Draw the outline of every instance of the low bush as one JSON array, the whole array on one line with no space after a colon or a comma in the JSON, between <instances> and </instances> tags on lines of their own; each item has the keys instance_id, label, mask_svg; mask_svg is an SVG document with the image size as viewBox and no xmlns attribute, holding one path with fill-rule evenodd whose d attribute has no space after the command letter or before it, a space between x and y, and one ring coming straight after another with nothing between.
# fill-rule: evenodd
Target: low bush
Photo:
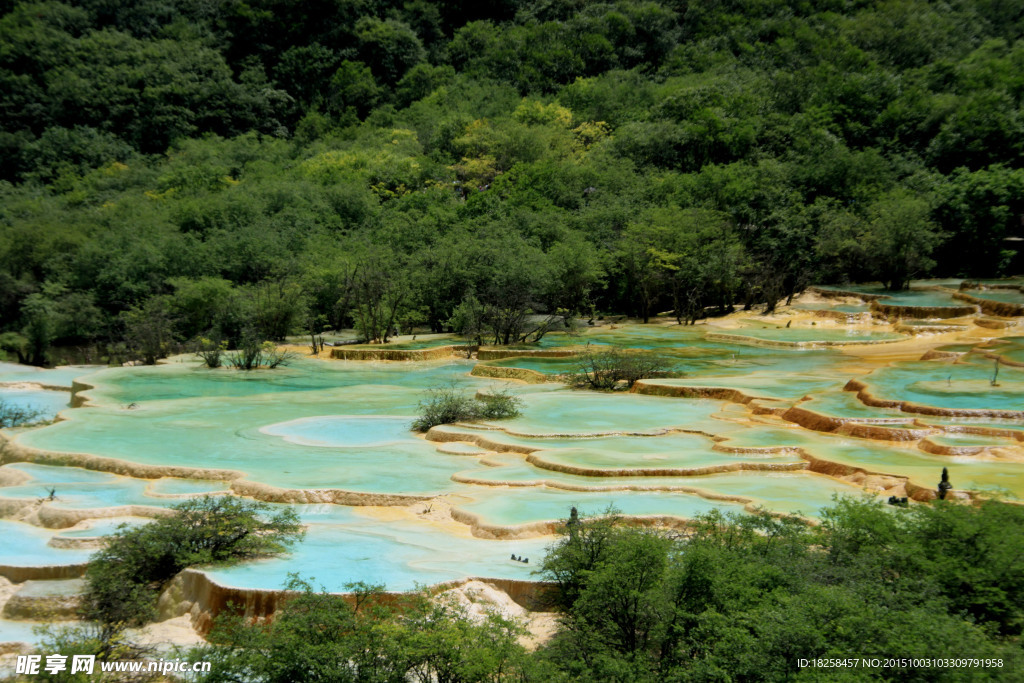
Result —
<instances>
[{"instance_id":1,"label":"low bush","mask_svg":"<svg viewBox=\"0 0 1024 683\"><path fill-rule=\"evenodd\" d=\"M203 360L204 364L211 369L222 367L227 347L227 342L223 340L206 338L199 338L197 345L196 355Z\"/></svg>"},{"instance_id":2,"label":"low bush","mask_svg":"<svg viewBox=\"0 0 1024 683\"><path fill-rule=\"evenodd\" d=\"M474 397L465 394L454 386L448 385L428 390L426 398L419 403L420 414L412 424L413 429L420 432L425 432L434 426L481 419L502 419L518 416L522 400L507 390L496 391Z\"/></svg>"},{"instance_id":3,"label":"low bush","mask_svg":"<svg viewBox=\"0 0 1024 683\"><path fill-rule=\"evenodd\" d=\"M244 334L235 351L227 353L227 365L242 370L252 370L261 367L273 368L286 365L293 359L294 354L289 351L279 349L272 341L262 341L251 331Z\"/></svg>"},{"instance_id":4,"label":"low bush","mask_svg":"<svg viewBox=\"0 0 1024 683\"><path fill-rule=\"evenodd\" d=\"M595 351L589 350L576 357L573 370L567 374L566 381L570 386L601 390L630 389L638 380L653 377L677 376L680 374L669 371L669 361L663 357L650 353L626 351L613 349L605 351Z\"/></svg>"}]
</instances>

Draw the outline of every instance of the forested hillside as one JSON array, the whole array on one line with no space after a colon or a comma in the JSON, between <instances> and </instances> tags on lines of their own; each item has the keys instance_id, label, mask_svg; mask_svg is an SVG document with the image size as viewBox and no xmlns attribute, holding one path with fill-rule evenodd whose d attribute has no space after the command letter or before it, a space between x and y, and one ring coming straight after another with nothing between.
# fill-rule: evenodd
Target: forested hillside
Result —
<instances>
[{"instance_id":1,"label":"forested hillside","mask_svg":"<svg viewBox=\"0 0 1024 683\"><path fill-rule=\"evenodd\" d=\"M1024 236L1024 4L1002 0L692 0L589 2L578 0L491 0L464 2L341 0L92 0L32 3L0 2L0 347L29 362L53 361L53 346L94 347L99 355L204 336L234 344L247 333L274 340L295 332L355 326L378 338L382 320L517 341L525 311L570 317L619 312L642 317L671 309L685 323L713 310L782 300L810 283L878 279L897 289L919 275L996 277L1020 270L1012 238Z\"/></svg>"}]
</instances>

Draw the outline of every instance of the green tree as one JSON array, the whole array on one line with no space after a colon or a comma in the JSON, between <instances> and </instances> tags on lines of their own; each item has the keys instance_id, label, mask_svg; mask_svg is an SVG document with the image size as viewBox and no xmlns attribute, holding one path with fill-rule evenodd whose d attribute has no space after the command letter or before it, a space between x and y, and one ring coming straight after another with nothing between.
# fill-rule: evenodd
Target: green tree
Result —
<instances>
[{"instance_id":1,"label":"green tree","mask_svg":"<svg viewBox=\"0 0 1024 683\"><path fill-rule=\"evenodd\" d=\"M83 617L102 626L104 642L109 642L126 627L144 623L154 616L157 597L163 586L185 567L218 563L227 563L282 553L302 536L303 529L294 510L289 508L273 512L268 506L230 496L206 496L189 500L172 507L173 515L158 518L143 526L119 529L105 546L94 555L87 570Z\"/></svg>"},{"instance_id":2,"label":"green tree","mask_svg":"<svg viewBox=\"0 0 1024 683\"><path fill-rule=\"evenodd\" d=\"M364 15L356 24L355 30L360 43L360 56L363 62L367 64L377 78L387 85L393 87L409 69L424 59L425 55L421 42L414 31L405 23L391 19L381 20Z\"/></svg>"},{"instance_id":3,"label":"green tree","mask_svg":"<svg viewBox=\"0 0 1024 683\"><path fill-rule=\"evenodd\" d=\"M927 200L904 191L895 191L879 198L868 209L868 216L861 236L866 257L870 259L879 278L891 291L905 288L911 279L925 275L935 263L930 256L942 238L930 216L930 207Z\"/></svg>"},{"instance_id":4,"label":"green tree","mask_svg":"<svg viewBox=\"0 0 1024 683\"><path fill-rule=\"evenodd\" d=\"M131 309L120 315L125 327L125 338L131 350L147 365L155 365L158 359L168 356L175 340L174 323L167 297L154 297L147 300L142 306Z\"/></svg>"},{"instance_id":5,"label":"green tree","mask_svg":"<svg viewBox=\"0 0 1024 683\"><path fill-rule=\"evenodd\" d=\"M331 78L326 110L335 116L343 119L347 116L355 116L363 119L379 100L381 93L369 67L361 62L344 60Z\"/></svg>"},{"instance_id":6,"label":"green tree","mask_svg":"<svg viewBox=\"0 0 1024 683\"><path fill-rule=\"evenodd\" d=\"M22 317L26 321L22 333L27 341L27 357L30 364L40 366L45 365L47 361L47 352L56 335L57 320L54 302L45 293L34 293L26 297L22 305Z\"/></svg>"},{"instance_id":7,"label":"green tree","mask_svg":"<svg viewBox=\"0 0 1024 683\"><path fill-rule=\"evenodd\" d=\"M401 313L410 305L411 295L408 284L407 262L402 255L380 249L364 251L358 259L352 279L353 297L353 309L356 326L366 341L372 343L386 343L394 333Z\"/></svg>"}]
</instances>

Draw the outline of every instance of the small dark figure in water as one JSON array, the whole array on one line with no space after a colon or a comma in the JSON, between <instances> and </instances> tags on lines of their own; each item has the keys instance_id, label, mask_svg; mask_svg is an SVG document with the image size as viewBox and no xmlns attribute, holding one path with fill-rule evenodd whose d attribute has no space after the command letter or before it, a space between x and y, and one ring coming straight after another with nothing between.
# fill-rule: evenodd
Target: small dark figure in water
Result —
<instances>
[{"instance_id":1,"label":"small dark figure in water","mask_svg":"<svg viewBox=\"0 0 1024 683\"><path fill-rule=\"evenodd\" d=\"M56 500L56 497L55 488L50 488L49 487L48 492L47 500L52 501Z\"/></svg>"},{"instance_id":2,"label":"small dark figure in water","mask_svg":"<svg viewBox=\"0 0 1024 683\"><path fill-rule=\"evenodd\" d=\"M515 560L516 560L516 557L513 552L511 555L510 559Z\"/></svg>"},{"instance_id":3,"label":"small dark figure in water","mask_svg":"<svg viewBox=\"0 0 1024 683\"><path fill-rule=\"evenodd\" d=\"M953 485L949 482L948 470L944 466L942 473L941 480L938 486L938 496L940 500L944 500L946 498L947 492L953 488Z\"/></svg>"},{"instance_id":4,"label":"small dark figure in water","mask_svg":"<svg viewBox=\"0 0 1024 683\"><path fill-rule=\"evenodd\" d=\"M523 560L524 563L528 563L530 559L526 558L524 559Z\"/></svg>"},{"instance_id":5,"label":"small dark figure in water","mask_svg":"<svg viewBox=\"0 0 1024 683\"><path fill-rule=\"evenodd\" d=\"M790 328L792 321L788 321L785 327L788 328Z\"/></svg>"}]
</instances>

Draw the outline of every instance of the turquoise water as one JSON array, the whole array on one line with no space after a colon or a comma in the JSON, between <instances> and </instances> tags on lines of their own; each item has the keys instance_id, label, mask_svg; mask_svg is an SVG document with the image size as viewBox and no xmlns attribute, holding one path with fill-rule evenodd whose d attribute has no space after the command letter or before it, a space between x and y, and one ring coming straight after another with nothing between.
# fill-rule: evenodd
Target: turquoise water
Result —
<instances>
[{"instance_id":1,"label":"turquoise water","mask_svg":"<svg viewBox=\"0 0 1024 683\"><path fill-rule=\"evenodd\" d=\"M37 566L76 564L86 562L92 551L72 549L59 549L48 546L48 541L56 532L19 522L4 519L0 519L0 565L25 567Z\"/></svg>"},{"instance_id":2,"label":"turquoise water","mask_svg":"<svg viewBox=\"0 0 1024 683\"><path fill-rule=\"evenodd\" d=\"M513 357L504 359L487 361L483 364L490 366L522 368L553 375L566 373L576 370L577 362L571 358L547 358Z\"/></svg>"},{"instance_id":3,"label":"turquoise water","mask_svg":"<svg viewBox=\"0 0 1024 683\"><path fill-rule=\"evenodd\" d=\"M777 512L799 513L816 518L820 509L830 504L834 494L859 495L863 492L858 487L823 476L804 471L790 472L733 472L681 477L591 477L540 470L529 465L519 456L500 456L496 460L508 463L500 467L485 467L460 473L475 480L492 482L496 485L509 482L522 486L546 486L564 489L566 497L580 496L579 487L617 493L624 487L639 489L663 489L671 487L690 490L695 489L709 496L740 496L755 504ZM504 490L499 494L510 501L519 500L520 493ZM726 508L731 509L733 504L726 504Z\"/></svg>"},{"instance_id":4,"label":"turquoise water","mask_svg":"<svg viewBox=\"0 0 1024 683\"><path fill-rule=\"evenodd\" d=\"M34 630L52 625L44 622L32 621L20 621L0 619L0 642L21 642L33 645L40 643L44 637L39 635ZM13 673L14 665L12 661L11 671L6 673Z\"/></svg>"},{"instance_id":5,"label":"turquoise water","mask_svg":"<svg viewBox=\"0 0 1024 683\"><path fill-rule=\"evenodd\" d=\"M719 409L721 402L708 400L680 401L669 398L631 394L607 394L580 390L552 392L529 397L519 417L489 424L511 432L530 435L626 433L649 432L675 427L694 429L708 428L712 424L711 415Z\"/></svg>"},{"instance_id":6,"label":"turquoise water","mask_svg":"<svg viewBox=\"0 0 1024 683\"><path fill-rule=\"evenodd\" d=\"M884 296L878 303L908 306L946 307L967 305L965 303L952 298L951 293L922 289L929 286L942 286L955 289L959 286L959 280L936 280L932 281L915 281L911 283L911 289L898 291L887 290L884 286L877 284L838 286L824 286L820 289L830 289Z\"/></svg>"},{"instance_id":7,"label":"turquoise water","mask_svg":"<svg viewBox=\"0 0 1024 683\"><path fill-rule=\"evenodd\" d=\"M431 363L412 372L397 364L313 363L305 362L278 375L267 372L202 371L190 364L174 364L130 373L118 370L101 373L95 380L105 383L92 394L101 405L72 412L67 421L19 437L26 445L59 452L85 452L153 465L169 464L241 471L254 480L285 487L334 488L366 492L433 493L451 490L450 475L465 465L457 456L439 455L431 445L410 437L382 448L374 445L349 447L342 452L309 443L292 443L279 436L261 431L268 426L309 418L330 418L334 415L384 416L400 417L403 424L413 415L426 387L456 378L468 393L494 384L468 377L466 363ZM153 379L156 400L146 400L145 378ZM315 420L303 423L314 431L320 422ZM131 411L123 406L128 401L138 404Z\"/></svg>"},{"instance_id":8,"label":"turquoise water","mask_svg":"<svg viewBox=\"0 0 1024 683\"><path fill-rule=\"evenodd\" d=\"M983 409L1024 410L1024 369L1005 366L999 366L998 386L992 386L991 381L994 371L994 362L986 359L978 359L954 364L927 361L898 363L875 372L865 380L872 394L879 398L900 400L944 408L965 409Z\"/></svg>"},{"instance_id":9,"label":"turquoise water","mask_svg":"<svg viewBox=\"0 0 1024 683\"><path fill-rule=\"evenodd\" d=\"M261 428L261 432L275 436L279 436L292 443L306 445L342 448L360 448L380 447L398 444L416 444L420 442L410 431L409 426L415 416L397 417L365 416L325 416L321 417L302 418Z\"/></svg>"},{"instance_id":10,"label":"turquoise water","mask_svg":"<svg viewBox=\"0 0 1024 683\"><path fill-rule=\"evenodd\" d=\"M854 343L866 341L893 341L904 339L906 336L897 333L871 330L822 327L789 327L773 326L757 323L750 323L737 329L722 329L720 333L752 338L757 340L798 343L831 342Z\"/></svg>"},{"instance_id":11,"label":"turquoise water","mask_svg":"<svg viewBox=\"0 0 1024 683\"><path fill-rule=\"evenodd\" d=\"M1010 338L1008 343L998 345L992 348L986 348L985 350L1015 362L1024 363L1024 339L1018 337ZM979 358L976 362L985 363L984 359Z\"/></svg>"},{"instance_id":12,"label":"turquoise water","mask_svg":"<svg viewBox=\"0 0 1024 683\"><path fill-rule=\"evenodd\" d=\"M461 455L483 455L487 450L468 443L454 442L442 444L435 444L440 451Z\"/></svg>"},{"instance_id":13,"label":"turquoise water","mask_svg":"<svg viewBox=\"0 0 1024 683\"><path fill-rule=\"evenodd\" d=\"M947 468L955 488L997 492L1002 491L1016 498L1024 498L1024 464L984 461L980 461L972 456L934 456L918 450L911 445L904 448L885 447L861 440L833 438L831 443L822 443L812 448L816 453L833 461L860 467L873 471L908 477L919 484L937 486L943 466Z\"/></svg>"},{"instance_id":14,"label":"turquoise water","mask_svg":"<svg viewBox=\"0 0 1024 683\"><path fill-rule=\"evenodd\" d=\"M404 365L384 362L333 361L327 362L301 358L288 367L247 372L224 368L210 370L188 357L178 357L167 364L149 367L108 369L88 376L84 380L99 385L89 394L108 403L119 404L123 407L134 402L196 398L225 398L287 393L299 393L366 386L390 386L406 397L404 414L416 406L418 392L468 372L471 367L467 362L451 360L418 364L415 372L409 372ZM297 396L290 396L289 401L302 399Z\"/></svg>"},{"instance_id":15,"label":"turquoise water","mask_svg":"<svg viewBox=\"0 0 1024 683\"><path fill-rule=\"evenodd\" d=\"M938 444L948 446L979 446L988 448L993 447L1007 448L1006 447L1020 448L1022 443L1013 439L972 434L952 433L948 433L940 435L930 436L928 440Z\"/></svg>"},{"instance_id":16,"label":"turquoise water","mask_svg":"<svg viewBox=\"0 0 1024 683\"><path fill-rule=\"evenodd\" d=\"M117 477L107 483L68 483L32 482L24 485L0 488L0 498L47 498L50 488L55 489L56 500L47 503L56 508L75 509L105 508L128 505L167 506L178 501L149 497L145 495L146 481Z\"/></svg>"},{"instance_id":17,"label":"turquoise water","mask_svg":"<svg viewBox=\"0 0 1024 683\"><path fill-rule=\"evenodd\" d=\"M730 435L722 445L731 448L791 448L806 445L807 441L803 430L795 426L789 427L764 426L756 428L745 429Z\"/></svg>"},{"instance_id":18,"label":"turquoise water","mask_svg":"<svg viewBox=\"0 0 1024 683\"><path fill-rule=\"evenodd\" d=\"M166 477L154 481L148 486L147 490L154 493L169 495L181 495L186 494L190 495L223 491L228 488L228 483L221 481L209 481Z\"/></svg>"},{"instance_id":19,"label":"turquoise water","mask_svg":"<svg viewBox=\"0 0 1024 683\"><path fill-rule=\"evenodd\" d=\"M933 291L924 291L907 290L899 292L874 292L883 293L889 298L883 299L878 303L906 306L937 307L952 307L970 305L965 302L953 298L949 293Z\"/></svg>"},{"instance_id":20,"label":"turquoise water","mask_svg":"<svg viewBox=\"0 0 1024 683\"><path fill-rule=\"evenodd\" d=\"M131 462L236 471L241 477L279 487L436 495L492 524L517 524L563 518L573 503L585 511L599 511L612 503L627 513L691 517L714 508L739 511L744 503L711 500L715 496L736 496L774 511L814 515L837 494L858 494L859 487L809 472L744 471L694 476L598 476L610 470L653 473L736 464L802 464L797 448L817 457L934 486L946 465L956 487L1024 494L1024 463L927 454L912 443L894 445L809 431L775 417L753 415L749 406L717 400L569 390L556 383L525 385L469 376L474 362L458 359L417 363L331 362L300 358L287 368L249 373L204 369L193 358L181 357L157 368L64 369L93 385L90 407L64 410L65 421L14 436L18 443L50 451L93 454ZM763 398L760 405L784 408L809 395L806 408L859 421L973 423L968 419L940 420L865 406L842 388L853 375L863 379L877 396L951 407L1024 408L1024 370L1001 366L998 387L989 386L994 362L971 352L962 363L909 361L893 363L849 356L835 349L761 347L707 339L708 333L740 334L770 341L901 339L887 330L825 326L786 328L752 317L740 329L655 324L589 328L579 335L549 334L536 348L616 346L654 350L685 377L650 381L669 385L727 387ZM474 537L405 513L382 513L340 506L299 506L310 533L291 556L210 571L219 580L235 585L278 589L294 571L338 591L351 581L380 582L395 590L470 575L530 578L549 538L499 542ZM128 504L167 507L184 495L226 491L227 482L173 478L144 480L75 468L12 463L32 480L0 489L0 497L36 499L56 488L55 508L84 510ZM473 445L429 442L408 429L428 388L446 384L466 394L508 386L524 403L517 418L441 428L471 441L476 435L507 446L535 449L538 466L515 453L495 454ZM12 522L6 553L24 547L39 560L67 562L71 552L45 546L54 533L76 538L111 533L122 519L96 521L93 528L54 532ZM491 363L557 374L572 365L571 359L510 358ZM989 437L935 435L935 443L993 445L1020 451L1017 443ZM1024 337L1000 345L997 352L1024 358ZM0 367L8 376L52 371ZM423 348L452 340L438 337L415 340ZM530 567L508 560L510 554L531 556ZM567 474L546 467L580 468L585 474ZM911 299L945 294L909 292ZM677 431L700 431L726 440ZM967 350L974 346L963 341L952 348Z\"/></svg>"},{"instance_id":21,"label":"turquoise water","mask_svg":"<svg viewBox=\"0 0 1024 683\"><path fill-rule=\"evenodd\" d=\"M119 480L118 475L75 467L65 467L42 465L31 463L14 463L3 466L6 468L18 470L29 475L36 481L43 485L58 484L109 484ZM0 489L0 492L9 491L9 488Z\"/></svg>"},{"instance_id":22,"label":"turquoise water","mask_svg":"<svg viewBox=\"0 0 1024 683\"><path fill-rule=\"evenodd\" d=\"M70 388L74 379L91 373L103 367L101 366L65 366L49 369L40 368L12 363L0 362L0 383L13 383L28 382L50 386L58 386Z\"/></svg>"},{"instance_id":23,"label":"turquoise water","mask_svg":"<svg viewBox=\"0 0 1024 683\"><path fill-rule=\"evenodd\" d=\"M839 387L844 383L843 379L776 371L763 371L752 375L740 375L721 377L703 375L697 379L673 378L645 380L644 384L667 386L702 387L724 388L741 390L749 396L777 399L797 399L809 394Z\"/></svg>"},{"instance_id":24,"label":"turquoise water","mask_svg":"<svg viewBox=\"0 0 1024 683\"><path fill-rule=\"evenodd\" d=\"M517 525L535 522L564 520L568 518L570 506L576 506L580 515L600 515L611 507L626 515L666 515L689 519L716 509L741 511L742 505L712 501L693 495L669 492L642 492L570 493L558 489L536 488L517 493L514 498L499 492L478 494L478 500L457 506L462 510L478 515L487 523L501 525Z\"/></svg>"},{"instance_id":25,"label":"turquoise water","mask_svg":"<svg viewBox=\"0 0 1024 683\"><path fill-rule=\"evenodd\" d=\"M703 353L714 353L716 348L705 343L704 336L707 329L706 325L689 326L654 324L621 324L621 325L586 328L577 336L555 335L546 347L545 342L549 337L543 338L540 344L541 348L568 345L578 346L595 345L612 345L623 348L647 349L651 350L682 347L700 347Z\"/></svg>"},{"instance_id":26,"label":"turquoise water","mask_svg":"<svg viewBox=\"0 0 1024 683\"><path fill-rule=\"evenodd\" d=\"M583 435L576 438L512 433L499 429L487 429L446 425L434 429L446 433L465 436L467 441L472 441L474 437L484 437L487 441L518 447L522 447L526 450L593 447L598 445L608 449L617 449L638 453L662 451L667 448L677 448L683 444L693 444L692 439L701 437L683 433L667 432L663 430L653 430L636 435L624 436L618 435L614 432L599 432L589 435ZM736 433L744 428L739 425L712 417L703 424L704 431L718 435ZM686 429L697 429L696 424Z\"/></svg>"},{"instance_id":27,"label":"turquoise water","mask_svg":"<svg viewBox=\"0 0 1024 683\"><path fill-rule=\"evenodd\" d=\"M393 590L403 590L473 575L530 580L550 539L542 538L508 541L487 540L444 533L422 521L379 521L351 509L334 506L297 506L308 530L305 538L288 557L246 563L229 568L208 570L208 574L217 581L232 586L272 589L281 588L287 579L287 573L296 572L317 585L333 591L342 591L352 582L361 581L385 586ZM512 553L531 558L531 564L527 565L510 560Z\"/></svg>"},{"instance_id":28,"label":"turquoise water","mask_svg":"<svg viewBox=\"0 0 1024 683\"><path fill-rule=\"evenodd\" d=\"M50 580L46 581L30 580L23 582L17 592L18 596L29 597L41 597L64 596L81 594L85 587L85 581L81 579L71 579L67 580Z\"/></svg>"},{"instance_id":29,"label":"turquoise water","mask_svg":"<svg viewBox=\"0 0 1024 683\"><path fill-rule=\"evenodd\" d=\"M831 391L815 395L810 401L801 403L800 406L826 416L863 420L883 419L887 420L894 419L912 420L913 416L895 409L870 407L861 402L855 392Z\"/></svg>"},{"instance_id":30,"label":"turquoise water","mask_svg":"<svg viewBox=\"0 0 1024 683\"><path fill-rule=\"evenodd\" d=\"M17 463L3 466L29 474L31 480L23 484L0 488L0 498L37 499L48 499L51 488L57 498L46 503L56 508L73 509L103 508L125 505L139 505L165 507L181 501L176 499L148 495L148 491L167 494L198 493L223 490L227 487L224 482L207 482L195 480L165 479L150 481L79 468L50 466L27 463Z\"/></svg>"},{"instance_id":31,"label":"turquoise water","mask_svg":"<svg viewBox=\"0 0 1024 683\"><path fill-rule=\"evenodd\" d=\"M37 389L14 388L0 386L0 400L10 407L39 411L38 420L52 420L60 411L69 407L70 393L63 391L53 391Z\"/></svg>"},{"instance_id":32,"label":"turquoise water","mask_svg":"<svg viewBox=\"0 0 1024 683\"><path fill-rule=\"evenodd\" d=\"M997 290L967 290L965 293L971 296L982 299L1019 304L1024 304L1024 293L1018 290L1010 290L1001 289Z\"/></svg>"},{"instance_id":33,"label":"turquoise water","mask_svg":"<svg viewBox=\"0 0 1024 683\"><path fill-rule=\"evenodd\" d=\"M593 470L615 470L652 472L713 467L747 461L782 463L801 462L800 458L792 454L753 455L714 451L702 444L681 451L671 450L649 453L641 453L599 448L599 444L588 448L565 448L539 452L533 455L541 464L548 463L552 466L570 466Z\"/></svg>"}]
</instances>

